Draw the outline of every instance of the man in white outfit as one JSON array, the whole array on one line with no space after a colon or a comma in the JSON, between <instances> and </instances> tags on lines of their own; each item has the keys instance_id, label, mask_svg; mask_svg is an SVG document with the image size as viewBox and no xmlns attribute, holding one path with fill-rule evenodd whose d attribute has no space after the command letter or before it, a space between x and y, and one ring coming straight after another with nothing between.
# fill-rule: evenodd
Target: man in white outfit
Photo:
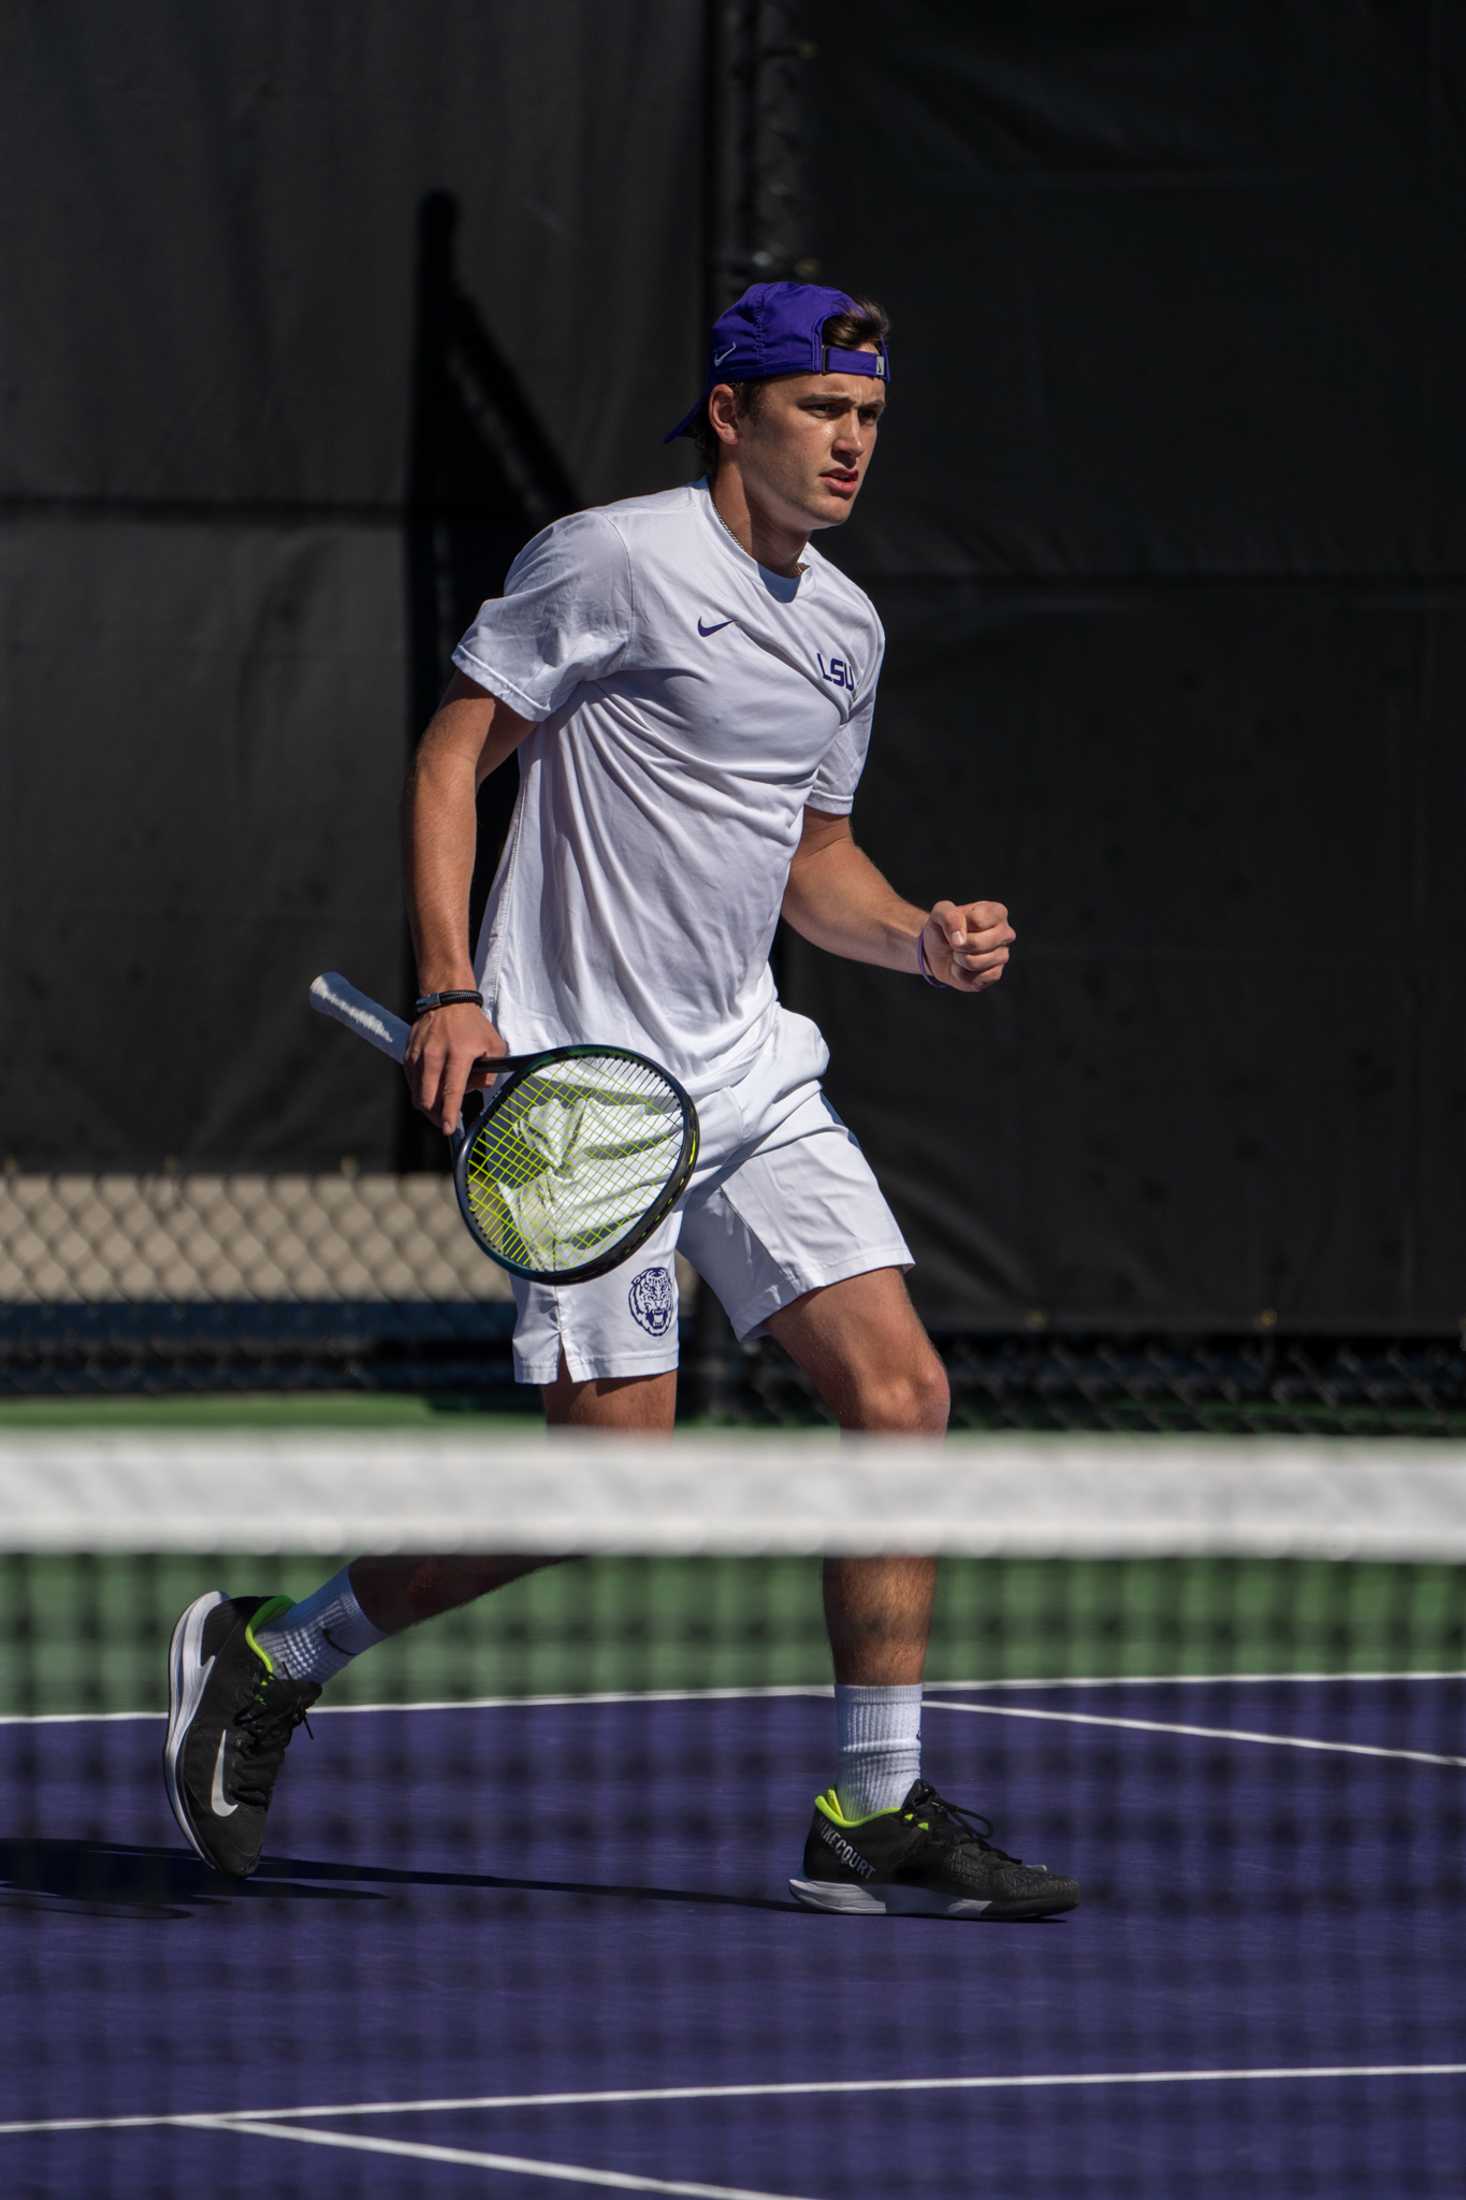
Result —
<instances>
[{"instance_id":1,"label":"man in white outfit","mask_svg":"<svg viewBox=\"0 0 1466 2200\"><path fill-rule=\"evenodd\" d=\"M809 539L849 517L874 453L890 382L886 316L874 303L816 285L754 285L714 326L706 393L674 432L697 439L709 470L695 485L570 515L525 547L454 653L456 671L417 753L406 798L408 897L421 991L405 1069L416 1105L449 1132L485 1058L588 1038L629 1046L662 1061L697 1099L702 1131L698 1168L679 1207L629 1263L594 1281L562 1287L516 1281L515 1367L555 1425L661 1435L673 1427L677 1375L677 1248L719 1297L739 1337L770 1334L803 1369L842 1428L939 1437L947 1422L946 1376L905 1290L909 1250L862 1152L820 1091L829 1053L817 1028L779 1003L767 957L780 916L819 948L972 996L1001 980L1015 936L1000 902L906 902L853 840L850 816L871 733L884 636L871 602ZM836 1682L836 1780L818 1800L795 1895L818 1908L1014 1918L1072 1907L1078 1887L994 1848L986 1822L945 1802L920 1775L920 1686L935 1583L931 1560L829 1559L823 1593ZM339 1666L386 1635L502 1586L538 1561L463 1556L358 1560L304 1602L201 1597L178 1624L169 1792L198 1853L236 1873L254 1868L275 1773L294 1725ZM466 933L478 784L517 754L520 794L475 952ZM191 1677L208 1654L229 1674L199 1691Z\"/></svg>"}]
</instances>

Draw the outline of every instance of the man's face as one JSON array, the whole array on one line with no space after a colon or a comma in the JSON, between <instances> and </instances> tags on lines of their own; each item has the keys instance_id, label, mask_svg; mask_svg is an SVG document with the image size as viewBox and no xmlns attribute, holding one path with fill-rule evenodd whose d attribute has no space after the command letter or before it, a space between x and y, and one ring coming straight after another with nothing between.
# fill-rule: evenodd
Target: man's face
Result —
<instances>
[{"instance_id":1,"label":"man's face","mask_svg":"<svg viewBox=\"0 0 1466 2200\"><path fill-rule=\"evenodd\" d=\"M760 385L751 410L738 419L737 463L750 497L779 519L808 533L842 523L849 516L873 455L886 398L885 382L855 373L777 377Z\"/></svg>"}]
</instances>

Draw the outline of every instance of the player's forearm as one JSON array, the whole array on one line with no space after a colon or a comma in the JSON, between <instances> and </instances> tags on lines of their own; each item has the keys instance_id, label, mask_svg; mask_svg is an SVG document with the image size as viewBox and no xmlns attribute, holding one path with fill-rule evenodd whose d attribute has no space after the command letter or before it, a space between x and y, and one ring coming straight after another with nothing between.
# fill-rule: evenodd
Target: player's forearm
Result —
<instances>
[{"instance_id":1,"label":"player's forearm","mask_svg":"<svg viewBox=\"0 0 1466 2200\"><path fill-rule=\"evenodd\" d=\"M403 846L407 911L413 939L419 985L425 991L451 990L475 985L468 929L468 910L476 844L476 771L473 759L460 752L424 749L420 750L407 779L403 803Z\"/></svg>"},{"instance_id":2,"label":"player's forearm","mask_svg":"<svg viewBox=\"0 0 1466 2200\"><path fill-rule=\"evenodd\" d=\"M794 862L782 905L783 917L803 938L830 953L880 967L909 972L916 967L916 945L928 913L900 897L861 849L848 837Z\"/></svg>"}]
</instances>

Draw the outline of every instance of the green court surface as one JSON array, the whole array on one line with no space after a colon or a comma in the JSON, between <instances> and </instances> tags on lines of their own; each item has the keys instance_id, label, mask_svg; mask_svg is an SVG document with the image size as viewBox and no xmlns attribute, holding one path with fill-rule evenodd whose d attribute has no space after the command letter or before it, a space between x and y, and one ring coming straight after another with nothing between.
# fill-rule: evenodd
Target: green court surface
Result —
<instances>
[{"instance_id":1,"label":"green court surface","mask_svg":"<svg viewBox=\"0 0 1466 2200\"><path fill-rule=\"evenodd\" d=\"M0 1433L30 1430L64 1433L69 1430L176 1430L196 1427L213 1431L262 1429L407 1428L421 1433L478 1420L487 1430L523 1432L543 1425L538 1412L484 1411L479 1402L447 1393L338 1392L334 1393L181 1394L128 1398L105 1396L13 1400L0 1404Z\"/></svg>"},{"instance_id":2,"label":"green court surface","mask_svg":"<svg viewBox=\"0 0 1466 2200\"><path fill-rule=\"evenodd\" d=\"M15 1399L0 1402L0 1430L168 1429L410 1429L423 1432L478 1423L488 1430L526 1431L541 1426L540 1415L528 1405L529 1393L510 1390L501 1395L513 1402L486 1407L481 1395L446 1392L210 1393L123 1397L106 1395ZM1251 1399L1243 1409L1234 1402L1188 1400L1183 1403L1138 1398L1106 1402L1107 1429L1090 1433L1150 1435L1173 1427L1179 1432L1305 1433L1437 1437L1466 1436L1466 1414L1447 1404L1354 1404L1301 1400L1284 1404ZM953 1435L1015 1434L1013 1409L980 1397L967 1397L954 1410ZM818 1426L802 1423L780 1427L780 1439L827 1433ZM767 1425L740 1423L721 1432L767 1436ZM1058 1431L1058 1424L1032 1430L1035 1442ZM690 1417L678 1423L684 1429L708 1425Z\"/></svg>"},{"instance_id":3,"label":"green court surface","mask_svg":"<svg viewBox=\"0 0 1466 2200\"><path fill-rule=\"evenodd\" d=\"M945 1562L928 1673L933 1681L1170 1674L1452 1670L1466 1668L1466 1623L1457 1568L1306 1561L962 1561ZM548 1570L381 1646L352 1665L331 1687L330 1703L461 1701L497 1696L822 1684L829 1680L816 1559L631 1560L602 1558ZM25 1715L160 1710L165 1702L164 1661L173 1617L200 1591L308 1593L329 1569L317 1559L66 1557L1 1560L11 1654L0 1662L0 1713Z\"/></svg>"}]
</instances>

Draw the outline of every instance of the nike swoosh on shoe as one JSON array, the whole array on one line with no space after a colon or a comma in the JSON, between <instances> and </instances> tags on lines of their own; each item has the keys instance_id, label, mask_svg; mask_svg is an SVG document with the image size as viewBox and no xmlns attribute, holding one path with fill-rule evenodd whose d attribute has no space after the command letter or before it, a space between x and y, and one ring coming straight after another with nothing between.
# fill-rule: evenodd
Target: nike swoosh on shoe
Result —
<instances>
[{"instance_id":1,"label":"nike swoosh on shoe","mask_svg":"<svg viewBox=\"0 0 1466 2200\"><path fill-rule=\"evenodd\" d=\"M226 1817L234 1814L239 1807L237 1802L232 1803L227 1800L224 1792L223 1779L227 1734L221 1733L215 1760L210 1797L211 1810L217 1817Z\"/></svg>"}]
</instances>

